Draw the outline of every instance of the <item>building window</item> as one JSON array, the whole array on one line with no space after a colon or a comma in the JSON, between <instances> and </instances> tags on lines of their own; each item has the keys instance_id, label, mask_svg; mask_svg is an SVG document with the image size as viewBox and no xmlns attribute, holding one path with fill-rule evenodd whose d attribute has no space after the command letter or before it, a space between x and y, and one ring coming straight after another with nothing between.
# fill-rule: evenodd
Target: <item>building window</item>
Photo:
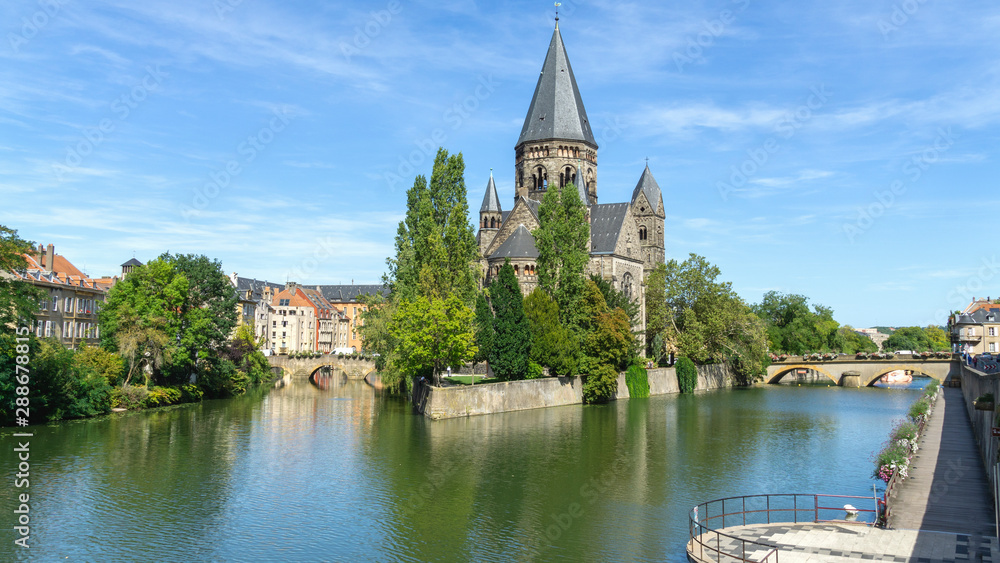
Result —
<instances>
[{"instance_id":1,"label":"building window","mask_svg":"<svg viewBox=\"0 0 1000 563\"><path fill-rule=\"evenodd\" d=\"M37 322L36 335L38 337L42 337L42 336L44 332L44 322L40 320Z\"/></svg>"},{"instance_id":2,"label":"building window","mask_svg":"<svg viewBox=\"0 0 1000 563\"><path fill-rule=\"evenodd\" d=\"M58 304L59 302L57 297L53 297L52 300L52 311L54 312L58 312Z\"/></svg>"},{"instance_id":3,"label":"building window","mask_svg":"<svg viewBox=\"0 0 1000 563\"><path fill-rule=\"evenodd\" d=\"M996 328L994 327L989 327L988 332L989 330L989 336L996 336Z\"/></svg>"},{"instance_id":4,"label":"building window","mask_svg":"<svg viewBox=\"0 0 1000 563\"><path fill-rule=\"evenodd\" d=\"M990 344L989 342L989 352L993 353L998 351L996 346L997 346L995 342L991 342Z\"/></svg>"},{"instance_id":5,"label":"building window","mask_svg":"<svg viewBox=\"0 0 1000 563\"><path fill-rule=\"evenodd\" d=\"M277 326L277 321L272 321L272 326L275 327Z\"/></svg>"},{"instance_id":6,"label":"building window","mask_svg":"<svg viewBox=\"0 0 1000 563\"><path fill-rule=\"evenodd\" d=\"M52 333L52 325L51 321L45 321L45 325L44 336L47 337L51 337Z\"/></svg>"}]
</instances>

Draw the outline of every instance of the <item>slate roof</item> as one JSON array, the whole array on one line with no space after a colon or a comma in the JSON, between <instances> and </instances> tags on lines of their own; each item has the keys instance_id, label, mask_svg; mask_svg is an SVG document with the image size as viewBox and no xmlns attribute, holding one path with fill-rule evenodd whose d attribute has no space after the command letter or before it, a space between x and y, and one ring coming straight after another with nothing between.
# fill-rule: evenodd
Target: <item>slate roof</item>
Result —
<instances>
[{"instance_id":1,"label":"slate roof","mask_svg":"<svg viewBox=\"0 0 1000 563\"><path fill-rule=\"evenodd\" d=\"M539 210L540 202L536 200L529 198L523 198L525 202L537 220L539 214Z\"/></svg>"},{"instance_id":2,"label":"slate roof","mask_svg":"<svg viewBox=\"0 0 1000 563\"><path fill-rule=\"evenodd\" d=\"M121 267L132 266L143 266L142 262L141 262L134 258L133 258L128 261L127 262L122 264Z\"/></svg>"},{"instance_id":3,"label":"slate roof","mask_svg":"<svg viewBox=\"0 0 1000 563\"><path fill-rule=\"evenodd\" d=\"M998 322L1000 318L1000 311L993 309L993 310L982 308L984 309L979 309L970 314L961 314L959 321L960 324L977 324Z\"/></svg>"},{"instance_id":4,"label":"slate roof","mask_svg":"<svg viewBox=\"0 0 1000 563\"><path fill-rule=\"evenodd\" d=\"M262 280L258 280L253 278L237 277L236 290L239 296L243 298L248 290L251 291L251 295L250 300L259 303L261 302L264 288L269 287L273 289L273 293L276 294L283 290L284 285L276 284Z\"/></svg>"},{"instance_id":5,"label":"slate roof","mask_svg":"<svg viewBox=\"0 0 1000 563\"><path fill-rule=\"evenodd\" d=\"M590 225L591 233L591 252L595 254L609 254L614 252L630 203L610 203L593 205L590 209L591 221Z\"/></svg>"},{"instance_id":6,"label":"slate roof","mask_svg":"<svg viewBox=\"0 0 1000 563\"><path fill-rule=\"evenodd\" d=\"M480 212L502 212L497 192L492 173L491 172L489 181L486 190Z\"/></svg>"},{"instance_id":7,"label":"slate roof","mask_svg":"<svg viewBox=\"0 0 1000 563\"><path fill-rule=\"evenodd\" d=\"M539 255L534 238L522 223L489 258L491 259L502 258L525 258L536 259Z\"/></svg>"},{"instance_id":8,"label":"slate roof","mask_svg":"<svg viewBox=\"0 0 1000 563\"><path fill-rule=\"evenodd\" d=\"M360 297L364 295L372 295L380 293L384 295L388 295L388 289L383 285L380 284L376 285L323 285L319 287L324 297L332 303L358 302Z\"/></svg>"},{"instance_id":9,"label":"slate roof","mask_svg":"<svg viewBox=\"0 0 1000 563\"><path fill-rule=\"evenodd\" d=\"M517 145L527 142L549 139L561 139L583 141L597 147L572 69L557 25L554 31L538 82L529 107Z\"/></svg>"},{"instance_id":10,"label":"slate roof","mask_svg":"<svg viewBox=\"0 0 1000 563\"><path fill-rule=\"evenodd\" d=\"M641 176L639 181L633 192L631 201L634 203L640 192L645 194L647 199L656 212L656 207L661 200L662 194L661 190L647 165Z\"/></svg>"}]
</instances>

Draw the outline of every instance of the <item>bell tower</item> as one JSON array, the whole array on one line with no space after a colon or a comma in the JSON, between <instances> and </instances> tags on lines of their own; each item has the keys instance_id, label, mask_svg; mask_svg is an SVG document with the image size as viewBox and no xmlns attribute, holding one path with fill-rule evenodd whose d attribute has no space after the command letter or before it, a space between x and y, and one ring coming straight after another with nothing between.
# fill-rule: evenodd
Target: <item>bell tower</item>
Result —
<instances>
[{"instance_id":1,"label":"bell tower","mask_svg":"<svg viewBox=\"0 0 1000 563\"><path fill-rule=\"evenodd\" d=\"M561 188L571 183L586 190L588 205L597 204L596 175L598 146L594 138L579 90L561 37L557 16L555 28L539 79L515 149L515 198L526 197L540 201L549 188Z\"/></svg>"}]
</instances>

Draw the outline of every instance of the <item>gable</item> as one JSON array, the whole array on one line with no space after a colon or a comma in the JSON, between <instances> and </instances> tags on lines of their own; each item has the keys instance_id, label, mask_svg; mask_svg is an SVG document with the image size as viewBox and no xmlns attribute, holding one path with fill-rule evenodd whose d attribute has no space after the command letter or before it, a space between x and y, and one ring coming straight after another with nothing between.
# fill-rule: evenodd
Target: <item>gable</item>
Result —
<instances>
[{"instance_id":1,"label":"gable","mask_svg":"<svg viewBox=\"0 0 1000 563\"><path fill-rule=\"evenodd\" d=\"M540 225L536 216L537 202L533 210L528 200L524 198L520 198L515 204L513 208L505 218L497 234L490 245L487 249L483 257L488 257L495 253L504 242L522 225L530 232L536 230Z\"/></svg>"}]
</instances>

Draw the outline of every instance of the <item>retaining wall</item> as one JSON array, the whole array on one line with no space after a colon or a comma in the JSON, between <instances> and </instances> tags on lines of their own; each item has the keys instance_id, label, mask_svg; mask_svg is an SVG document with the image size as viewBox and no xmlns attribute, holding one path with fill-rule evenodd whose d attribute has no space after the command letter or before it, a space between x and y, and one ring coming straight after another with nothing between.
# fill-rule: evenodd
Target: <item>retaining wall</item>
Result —
<instances>
[{"instance_id":1,"label":"retaining wall","mask_svg":"<svg viewBox=\"0 0 1000 563\"><path fill-rule=\"evenodd\" d=\"M569 405L583 404L582 377L546 378L465 386L434 387L425 383L415 390L415 403L419 411L431 419L440 419ZM723 388L731 386L731 378L726 366L720 365L698 366L698 382L696 390L701 391ZM671 367L648 369L650 396L679 393L675 369ZM624 374L619 374L616 399L629 399L629 394Z\"/></svg>"},{"instance_id":2,"label":"retaining wall","mask_svg":"<svg viewBox=\"0 0 1000 563\"><path fill-rule=\"evenodd\" d=\"M992 436L992 429L996 412L975 409L974 404L975 399L984 394L992 393L995 398L1000 398L1000 374L987 374L974 369L964 364L960 374L962 390L968 412L973 428L974 437L979 447L983 463L992 484L997 468L999 439Z\"/></svg>"}]
</instances>

